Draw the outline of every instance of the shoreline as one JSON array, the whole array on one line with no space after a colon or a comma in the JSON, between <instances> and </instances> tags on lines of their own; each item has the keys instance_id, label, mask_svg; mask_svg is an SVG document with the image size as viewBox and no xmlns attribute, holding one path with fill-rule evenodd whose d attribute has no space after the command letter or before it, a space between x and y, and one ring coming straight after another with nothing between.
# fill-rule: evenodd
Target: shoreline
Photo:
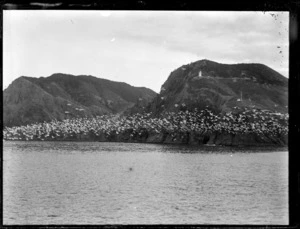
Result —
<instances>
[{"instance_id":1,"label":"shoreline","mask_svg":"<svg viewBox=\"0 0 300 229\"><path fill-rule=\"evenodd\" d=\"M37 140L39 139L29 140L21 139L17 140L3 139L3 141L8 142L81 142L92 143L96 142L101 143L126 143L147 144L168 145L179 146L196 147L203 148L201 147L210 148L218 147L231 148L263 148L283 148L288 150L288 144L260 143L256 143L247 144L243 143L233 144L192 144L180 142L160 142L138 141L103 141L87 139L53 139Z\"/></svg>"}]
</instances>

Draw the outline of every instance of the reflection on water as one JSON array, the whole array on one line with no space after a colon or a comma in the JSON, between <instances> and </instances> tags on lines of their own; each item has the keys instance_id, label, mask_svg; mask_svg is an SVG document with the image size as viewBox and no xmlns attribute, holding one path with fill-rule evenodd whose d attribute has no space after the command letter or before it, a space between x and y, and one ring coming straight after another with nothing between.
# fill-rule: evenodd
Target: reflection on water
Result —
<instances>
[{"instance_id":1,"label":"reflection on water","mask_svg":"<svg viewBox=\"0 0 300 229\"><path fill-rule=\"evenodd\" d=\"M119 143L78 142L4 142L3 163L3 212L4 224L288 224L288 152L284 149L265 149L257 148L249 149L238 148L196 147L169 145Z\"/></svg>"}]
</instances>

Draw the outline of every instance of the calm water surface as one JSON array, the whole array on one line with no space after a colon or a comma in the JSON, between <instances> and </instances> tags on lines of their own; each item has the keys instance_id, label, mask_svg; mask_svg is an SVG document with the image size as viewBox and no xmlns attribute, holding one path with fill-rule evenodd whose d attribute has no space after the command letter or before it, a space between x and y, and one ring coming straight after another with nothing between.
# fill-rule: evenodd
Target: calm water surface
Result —
<instances>
[{"instance_id":1,"label":"calm water surface","mask_svg":"<svg viewBox=\"0 0 300 229\"><path fill-rule=\"evenodd\" d=\"M4 142L3 155L3 224L288 224L288 150L272 149L244 149L240 148L194 147L167 145L120 143L78 142Z\"/></svg>"}]
</instances>

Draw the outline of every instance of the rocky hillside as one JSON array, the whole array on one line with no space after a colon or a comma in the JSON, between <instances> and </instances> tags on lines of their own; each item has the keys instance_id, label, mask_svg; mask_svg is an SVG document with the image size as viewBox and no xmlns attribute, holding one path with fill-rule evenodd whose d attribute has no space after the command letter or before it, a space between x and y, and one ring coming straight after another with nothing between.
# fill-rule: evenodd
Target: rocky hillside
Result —
<instances>
[{"instance_id":1,"label":"rocky hillside","mask_svg":"<svg viewBox=\"0 0 300 229\"><path fill-rule=\"evenodd\" d=\"M134 87L125 83L111 81L90 76L86 76L82 75L78 76L63 74L58 73L47 77L34 78L22 76L14 81L3 93L3 118L4 126L13 126L24 125L37 122L41 122L53 120L62 120L66 118L83 117L88 117L106 114L115 114L123 112L137 103L145 107L155 97L156 93L148 88L140 87Z\"/></svg>"},{"instance_id":2,"label":"rocky hillside","mask_svg":"<svg viewBox=\"0 0 300 229\"><path fill-rule=\"evenodd\" d=\"M168 111L174 111L197 108L200 110L207 108L217 113L224 113L232 111L237 107L241 108L260 109L265 109L274 112L288 113L288 79L272 69L262 64L222 64L207 60L201 60L190 64L182 66L172 72L166 81L162 86L160 92L146 110L147 112L151 111L158 114Z\"/></svg>"}]
</instances>

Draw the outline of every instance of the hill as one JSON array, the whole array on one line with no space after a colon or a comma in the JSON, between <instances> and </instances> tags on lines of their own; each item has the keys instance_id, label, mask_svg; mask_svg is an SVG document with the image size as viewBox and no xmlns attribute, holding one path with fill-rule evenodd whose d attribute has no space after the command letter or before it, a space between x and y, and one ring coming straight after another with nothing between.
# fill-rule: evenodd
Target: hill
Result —
<instances>
[{"instance_id":1,"label":"hill","mask_svg":"<svg viewBox=\"0 0 300 229\"><path fill-rule=\"evenodd\" d=\"M272 69L262 64L222 64L208 60L201 60L190 64L181 66L172 72L161 88L160 92L146 109L147 113L150 111L159 114L166 112L198 108L200 110L209 109L216 113L224 113L232 111L237 107L241 108L260 109L275 112L288 113L288 79Z\"/></svg>"},{"instance_id":2,"label":"hill","mask_svg":"<svg viewBox=\"0 0 300 229\"><path fill-rule=\"evenodd\" d=\"M82 117L89 117L107 114L119 114L138 103L145 106L155 97L156 93L148 88L142 87L134 87L128 84L120 82L116 82L91 76L80 75L78 76L58 73L47 77L34 78L22 76L15 80L3 93L3 118L4 126L12 126L25 125L37 122L41 122L55 120L62 120L67 118Z\"/></svg>"},{"instance_id":3,"label":"hill","mask_svg":"<svg viewBox=\"0 0 300 229\"><path fill-rule=\"evenodd\" d=\"M138 142L201 145L256 146L286 146L288 142L288 80L277 72L262 64L222 64L207 60L201 60L175 69L169 76L158 95L146 88L136 88L124 83L119 83L88 76L76 76L56 74L46 78L38 78L22 77L13 82L4 94L4 120L12 125L20 120L25 123L34 120L40 123L31 125L8 128L4 128L4 139L8 140L87 141ZM92 117L96 115L101 115L95 118L82 118L83 116ZM75 118L70 120L65 118Z\"/></svg>"}]
</instances>

